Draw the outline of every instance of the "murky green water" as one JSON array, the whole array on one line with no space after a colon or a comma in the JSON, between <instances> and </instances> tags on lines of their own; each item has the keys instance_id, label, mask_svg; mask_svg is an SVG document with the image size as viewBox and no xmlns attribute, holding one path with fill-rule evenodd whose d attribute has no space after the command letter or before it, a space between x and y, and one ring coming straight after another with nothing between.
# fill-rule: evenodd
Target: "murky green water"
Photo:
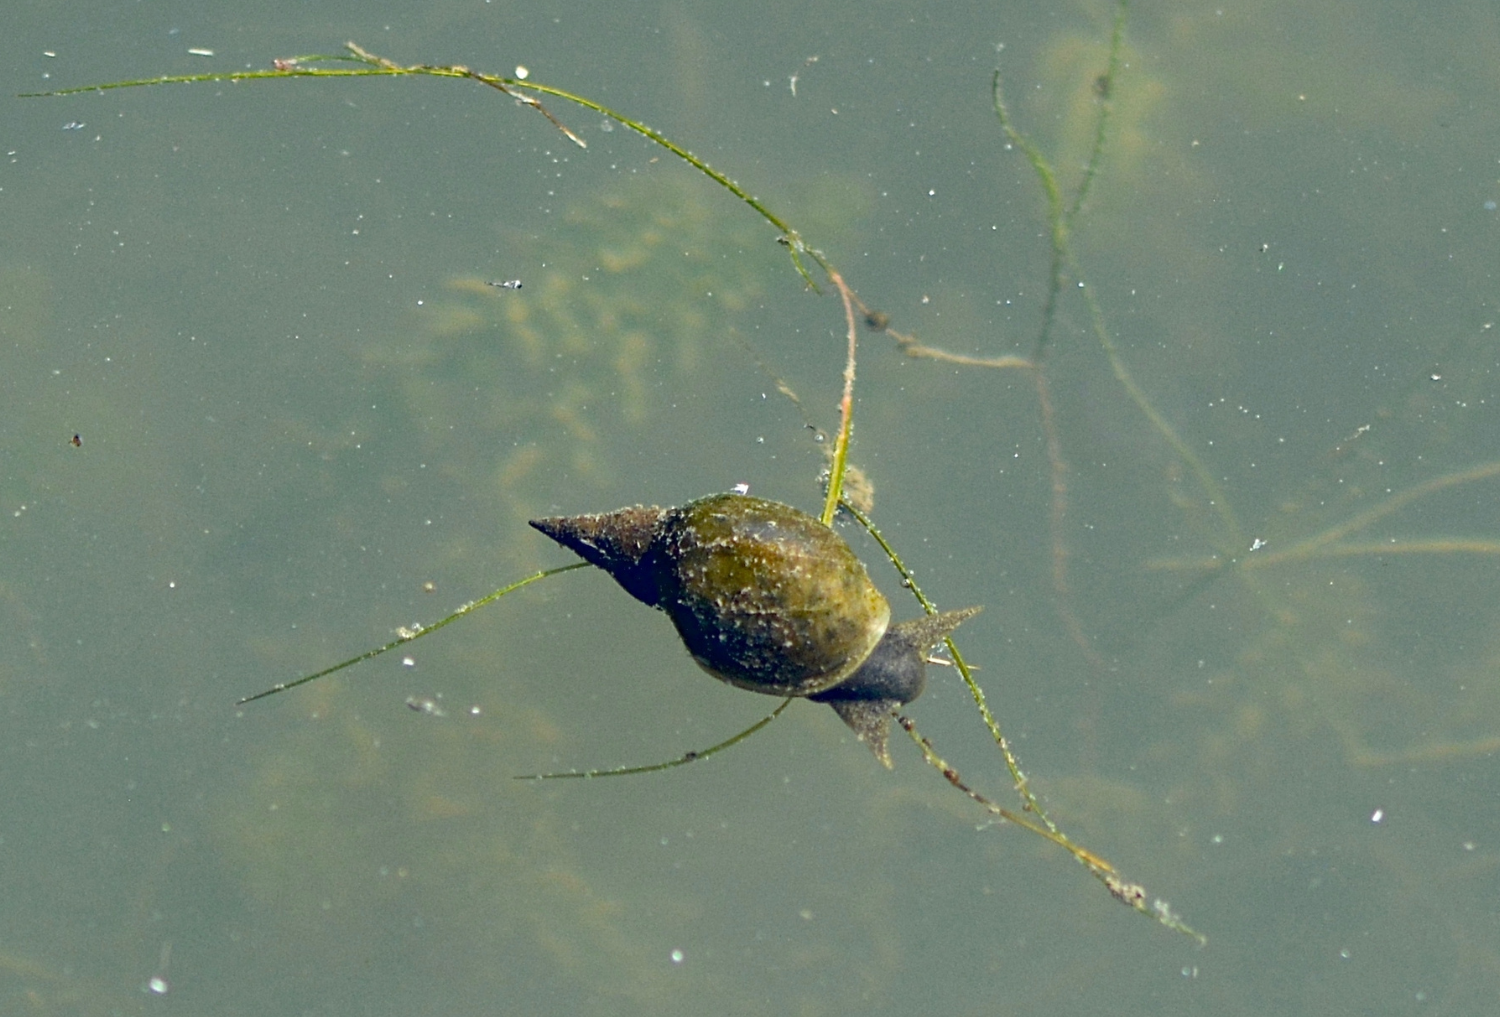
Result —
<instances>
[{"instance_id":1,"label":"murky green water","mask_svg":"<svg viewBox=\"0 0 1500 1017\"><path fill-rule=\"evenodd\" d=\"M9 1014L1482 1013L1500 990L1496 520L1496 249L1500 234L1499 24L1490 4L1456 0L1411 11L1347 4L1133 5L1100 173L1070 237L1082 274L1068 274L1046 352L1046 415L1033 374L903 357L887 336L863 334L855 458L875 480L877 520L942 606L986 605L960 639L1040 794L1064 829L1166 899L1210 939L1206 949L1130 913L1053 846L986 818L900 742L885 773L830 711L804 704L731 754L646 778L537 785L512 774L662 760L727 737L775 704L705 679L659 617L592 572L562 576L358 670L240 709L234 699L363 650L536 568L567 560L526 518L688 498L736 484L813 509L822 454L807 425L833 427L843 352L839 302L805 292L769 226L661 150L558 101L550 108L590 143L582 152L531 111L474 84L425 80L208 84L5 103L0 311L0 1009ZM26 5L5 35L6 92L250 65L355 41L396 60L467 64L576 90L660 128L778 209L903 333L970 358L1031 354L1042 320L1050 255L1044 193L990 110L990 72L999 63L1013 117L1072 187L1089 149L1113 6L1083 3L1037 15L1030 4L522 5L456 0L428 5ZM912 714L968 779L1009 805L1008 777L966 694L945 671ZM1159 421L1143 413L1100 345L1099 324ZM868 545L856 541L903 617L915 612ZM1067 471L1048 462L1048 418Z\"/></svg>"}]
</instances>

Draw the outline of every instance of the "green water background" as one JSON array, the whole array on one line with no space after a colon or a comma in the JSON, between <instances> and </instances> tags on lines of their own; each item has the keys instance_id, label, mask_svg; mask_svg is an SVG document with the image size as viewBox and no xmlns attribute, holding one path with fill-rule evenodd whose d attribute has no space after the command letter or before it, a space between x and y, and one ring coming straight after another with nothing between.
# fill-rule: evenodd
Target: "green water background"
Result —
<instances>
[{"instance_id":1,"label":"green water background","mask_svg":"<svg viewBox=\"0 0 1500 1017\"><path fill-rule=\"evenodd\" d=\"M1500 19L1491 3L1133 5L1103 169L1072 241L1125 362L1223 488L1236 532L1112 375L1075 293L1061 303L1047 367L1067 473L1068 598L1088 647L1061 621L1049 514L1053 480L1029 376L903 359L883 336L863 338L855 458L876 482L876 517L941 606L986 605L960 639L1039 792L1063 826L1209 935L1205 950L1122 909L1056 848L985 818L901 743L885 773L829 711L803 704L733 754L649 778L536 786L511 774L665 759L743 728L773 703L707 681L664 623L596 573L568 574L360 670L239 710L235 698L340 659L565 555L523 526L530 515L682 500L734 484L813 508L821 453L781 377L821 428L834 423L844 328L836 300L806 293L767 226L660 150L558 101L551 108L590 143L586 153L507 98L470 84L416 80L180 86L4 104L0 275L0 1010L24 1014L1480 1013L1500 992L1499 658L1494 557L1477 543L1446 553L1325 555L1251 571L1223 563L1292 547L1402 490L1496 459ZM1049 251L1041 190L990 111L990 71L1001 67L1014 116L1068 178L1085 155L1113 8L1108 4L520 4L458 1L415 4L17 4L2 42L5 94L138 76L254 66L354 40L388 57L530 73L655 125L781 211L900 329L965 355L1028 354L1040 324ZM1496 538L1494 480L1437 490L1351 536L1366 543ZM1009 780L965 693L943 672L912 713L971 781L1004 800ZM444 717L408 710L408 696L435 697Z\"/></svg>"}]
</instances>

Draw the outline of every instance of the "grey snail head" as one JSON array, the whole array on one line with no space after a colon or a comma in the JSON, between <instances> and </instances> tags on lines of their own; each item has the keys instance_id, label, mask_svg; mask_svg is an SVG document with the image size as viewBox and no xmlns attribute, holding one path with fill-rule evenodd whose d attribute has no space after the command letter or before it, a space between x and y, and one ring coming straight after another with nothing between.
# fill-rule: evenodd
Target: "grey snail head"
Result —
<instances>
[{"instance_id":1,"label":"grey snail head","mask_svg":"<svg viewBox=\"0 0 1500 1017\"><path fill-rule=\"evenodd\" d=\"M632 507L606 513L532 520L530 525L610 574L633 597L668 614L694 660L708 673L735 686L770 695L803 697L829 704L887 767L891 765L886 746L890 719L897 707L918 697L925 687L927 654L959 624L981 610L977 606L890 625L890 606L844 539L821 521L785 504L738 494L717 494L674 508Z\"/></svg>"}]
</instances>

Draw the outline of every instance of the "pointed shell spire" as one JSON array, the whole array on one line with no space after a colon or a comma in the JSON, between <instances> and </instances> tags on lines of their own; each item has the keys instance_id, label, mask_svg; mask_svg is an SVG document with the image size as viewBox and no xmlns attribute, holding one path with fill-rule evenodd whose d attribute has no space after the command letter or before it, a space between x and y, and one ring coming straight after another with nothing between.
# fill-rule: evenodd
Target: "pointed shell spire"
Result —
<instances>
[{"instance_id":1,"label":"pointed shell spire","mask_svg":"<svg viewBox=\"0 0 1500 1017\"><path fill-rule=\"evenodd\" d=\"M630 594L650 606L660 606L660 592L657 580L661 565L651 559L652 545L663 521L672 510L637 505L610 512L564 517L548 517L529 521L530 525L611 575Z\"/></svg>"}]
</instances>

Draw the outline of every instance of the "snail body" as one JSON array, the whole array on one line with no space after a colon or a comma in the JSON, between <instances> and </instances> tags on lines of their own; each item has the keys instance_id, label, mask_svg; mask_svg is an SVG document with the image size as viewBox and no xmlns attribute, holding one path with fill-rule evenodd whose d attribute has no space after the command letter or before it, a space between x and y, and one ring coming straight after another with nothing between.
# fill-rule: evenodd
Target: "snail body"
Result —
<instances>
[{"instance_id":1,"label":"snail body","mask_svg":"<svg viewBox=\"0 0 1500 1017\"><path fill-rule=\"evenodd\" d=\"M886 744L890 716L896 707L917 698L925 686L926 653L979 608L944 613L891 625L889 604L871 581L863 564L838 534L815 518L785 504L738 494L716 494L673 508L635 506L605 513L531 520L532 526L610 574L631 596L668 614L693 659L709 674L738 687L770 695L804 697L829 704L888 767Z\"/></svg>"}]
</instances>

